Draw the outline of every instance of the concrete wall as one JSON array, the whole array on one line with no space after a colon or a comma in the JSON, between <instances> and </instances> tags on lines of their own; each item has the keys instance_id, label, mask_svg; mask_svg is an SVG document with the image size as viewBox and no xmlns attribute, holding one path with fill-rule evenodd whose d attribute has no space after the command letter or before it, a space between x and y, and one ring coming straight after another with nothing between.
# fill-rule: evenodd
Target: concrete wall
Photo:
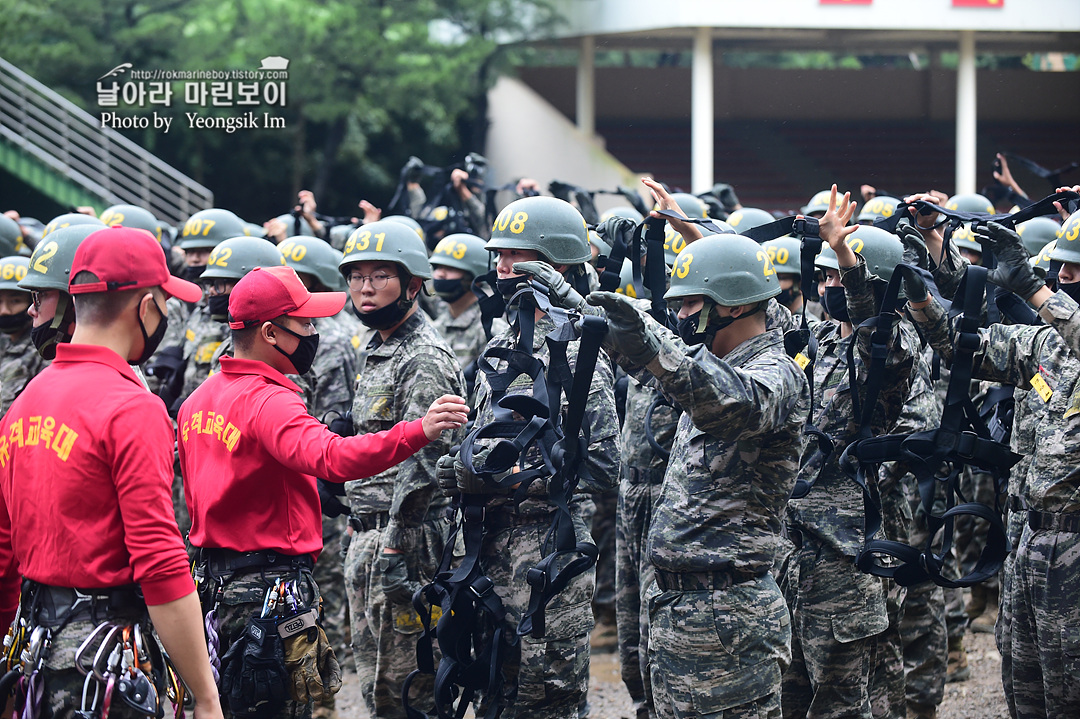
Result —
<instances>
[{"instance_id":1,"label":"concrete wall","mask_svg":"<svg viewBox=\"0 0 1080 719\"><path fill-rule=\"evenodd\" d=\"M955 116L956 72L937 69L921 71L878 69L820 71L716 68L714 74L715 116L719 119L790 119L823 120L864 118L870 120L903 119L952 120ZM1020 69L978 72L978 121L1059 121L1080 117L1080 72L1035 72ZM690 72L689 68L596 68L596 120L688 118L690 114ZM570 119L575 116L575 67L522 68L520 79Z\"/></svg>"}]
</instances>

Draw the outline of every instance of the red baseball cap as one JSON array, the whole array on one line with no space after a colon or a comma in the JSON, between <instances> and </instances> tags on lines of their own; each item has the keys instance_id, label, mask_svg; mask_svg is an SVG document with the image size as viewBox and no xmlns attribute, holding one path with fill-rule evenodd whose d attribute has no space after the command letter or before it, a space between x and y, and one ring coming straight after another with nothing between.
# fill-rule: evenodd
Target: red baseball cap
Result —
<instances>
[{"instance_id":1,"label":"red baseball cap","mask_svg":"<svg viewBox=\"0 0 1080 719\"><path fill-rule=\"evenodd\" d=\"M94 231L78 246L73 259L69 281L69 294L78 294L130 290L160 286L165 292L186 302L193 303L201 300L202 290L198 285L181 279L170 274L162 248L151 234L141 229L116 226ZM80 271L89 271L99 278L99 282L74 285L70 284Z\"/></svg>"},{"instance_id":2,"label":"red baseball cap","mask_svg":"<svg viewBox=\"0 0 1080 719\"><path fill-rule=\"evenodd\" d=\"M343 309L346 299L346 292L309 292L292 267L286 266L256 267L237 282L229 296L230 329L242 329L251 324L272 320L283 315L310 318L332 317Z\"/></svg>"}]
</instances>

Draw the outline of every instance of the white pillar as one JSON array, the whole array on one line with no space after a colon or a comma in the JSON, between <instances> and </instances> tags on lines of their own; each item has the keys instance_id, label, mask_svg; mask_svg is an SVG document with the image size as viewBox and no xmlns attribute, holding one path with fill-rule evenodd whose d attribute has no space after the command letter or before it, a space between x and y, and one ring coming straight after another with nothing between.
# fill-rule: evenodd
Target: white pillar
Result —
<instances>
[{"instance_id":1,"label":"white pillar","mask_svg":"<svg viewBox=\"0 0 1080 719\"><path fill-rule=\"evenodd\" d=\"M974 31L966 30L960 32L957 75L956 118L956 146L955 193L974 193L977 189L977 158L976 154L977 110L977 100Z\"/></svg>"},{"instance_id":2,"label":"white pillar","mask_svg":"<svg viewBox=\"0 0 1080 719\"><path fill-rule=\"evenodd\" d=\"M694 37L692 66L691 111L691 192L702 192L711 188L714 182L714 103L712 41L710 28L698 28Z\"/></svg>"},{"instance_id":3,"label":"white pillar","mask_svg":"<svg viewBox=\"0 0 1080 719\"><path fill-rule=\"evenodd\" d=\"M577 73L576 98L576 116L577 126L585 135L590 137L595 134L595 38L591 36L582 36Z\"/></svg>"}]
</instances>

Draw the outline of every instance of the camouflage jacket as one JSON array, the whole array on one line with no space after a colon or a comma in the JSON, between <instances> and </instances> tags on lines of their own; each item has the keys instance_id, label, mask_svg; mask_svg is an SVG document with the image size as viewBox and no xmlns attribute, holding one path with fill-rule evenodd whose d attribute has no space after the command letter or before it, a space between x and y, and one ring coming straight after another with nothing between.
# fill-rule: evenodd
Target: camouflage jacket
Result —
<instances>
[{"instance_id":1,"label":"camouflage jacket","mask_svg":"<svg viewBox=\"0 0 1080 719\"><path fill-rule=\"evenodd\" d=\"M168 315L168 326L159 347L145 365L150 366L155 365L155 359L162 350L171 347L179 347L183 348L188 320L193 311L198 305L189 304L175 297L170 296L166 301L166 307ZM147 385L154 394L159 394L162 382L161 378L153 376L147 376Z\"/></svg>"},{"instance_id":2,"label":"camouflage jacket","mask_svg":"<svg viewBox=\"0 0 1080 719\"><path fill-rule=\"evenodd\" d=\"M417 310L384 343L377 332L360 354L353 404L353 422L358 434L387 430L400 421L421 418L437 398L445 394L463 395L464 379L452 351L433 328L423 312ZM357 514L390 512L389 524L384 531L384 546L409 551L415 547L421 526L428 514L430 505L444 502L436 481L435 469L438 458L449 452L450 438L445 434L400 464L380 474L345 483L350 509Z\"/></svg>"},{"instance_id":3,"label":"camouflage jacket","mask_svg":"<svg viewBox=\"0 0 1080 719\"><path fill-rule=\"evenodd\" d=\"M863 497L860 488L840 468L838 460L843 451L858 435L860 418L854 416L847 353L850 343L856 341L854 357L859 392L864 401L871 330L857 329L847 337L842 337L840 324L831 321L820 323L813 328L818 341L818 354L813 370L815 394L813 424L832 438L834 451L815 487L803 498L788 502L787 524L804 535L844 556L854 557L863 546ZM919 340L904 322L894 328L886 359L885 376L871 419L871 430L874 436L892 433L910 394L915 356L920 348ZM854 267L840 270L845 289L849 314L854 327L875 314L875 299L862 256ZM807 445L798 475L810 482L817 474L823 460L815 442ZM876 491L876 478L872 478L872 491Z\"/></svg>"},{"instance_id":4,"label":"camouflage jacket","mask_svg":"<svg viewBox=\"0 0 1080 719\"><path fill-rule=\"evenodd\" d=\"M184 332L183 344L184 348L184 357L186 364L183 389L181 397L185 399L210 376L213 358L221 343L230 336L230 331L227 323L212 319L208 308L201 305L193 309L188 319Z\"/></svg>"},{"instance_id":5,"label":"camouflage jacket","mask_svg":"<svg viewBox=\"0 0 1080 719\"><path fill-rule=\"evenodd\" d=\"M481 316L479 304L472 304L456 318L451 316L448 305L444 301L440 313L432 321L432 325L446 340L455 354L462 369L467 367L483 352L489 341L481 323ZM494 318L492 324L493 337L505 331L509 325L501 318Z\"/></svg>"},{"instance_id":6,"label":"camouflage jacket","mask_svg":"<svg viewBox=\"0 0 1080 719\"><path fill-rule=\"evenodd\" d=\"M583 429L590 441L584 463L588 472L579 475L578 493L606 492L617 486L619 471L618 421L613 390L614 379L610 361L601 349L596 363L585 411ZM490 423L493 417L491 388L484 372L477 372L474 407L477 427ZM527 498L519 505L517 511L522 514L546 514L553 509L547 499L547 481L537 480L530 485ZM546 315L536 322L532 354L547 367L550 360L550 353L544 337L555 329L555 323ZM515 347L518 340L518 329L514 324L492 338L489 347ZM520 394L531 395L533 382L530 377L523 375L513 381L507 390L507 395ZM579 341L571 341L566 348L567 360L572 371L576 369ZM491 499L488 506L499 506L511 502L511 498L500 495ZM530 451L527 461L540 462L536 449ZM563 422L569 398L562 396ZM494 362L496 371L505 369L505 361Z\"/></svg>"},{"instance_id":7,"label":"camouflage jacket","mask_svg":"<svg viewBox=\"0 0 1080 719\"><path fill-rule=\"evenodd\" d=\"M49 364L38 353L31 339L29 328L20 339L13 341L10 334L0 334L0 417L3 416L16 398L25 388L28 383Z\"/></svg>"}]
</instances>

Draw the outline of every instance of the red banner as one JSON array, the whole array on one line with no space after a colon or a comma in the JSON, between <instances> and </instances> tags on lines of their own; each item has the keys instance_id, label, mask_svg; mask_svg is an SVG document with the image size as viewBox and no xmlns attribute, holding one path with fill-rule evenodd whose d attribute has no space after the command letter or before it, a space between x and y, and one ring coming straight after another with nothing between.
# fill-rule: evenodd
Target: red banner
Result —
<instances>
[{"instance_id":1,"label":"red banner","mask_svg":"<svg viewBox=\"0 0 1080 719\"><path fill-rule=\"evenodd\" d=\"M989 8L1003 8L1005 0L952 0L952 7L966 7Z\"/></svg>"},{"instance_id":2,"label":"red banner","mask_svg":"<svg viewBox=\"0 0 1080 719\"><path fill-rule=\"evenodd\" d=\"M872 5L872 0L819 0L820 5Z\"/></svg>"}]
</instances>

